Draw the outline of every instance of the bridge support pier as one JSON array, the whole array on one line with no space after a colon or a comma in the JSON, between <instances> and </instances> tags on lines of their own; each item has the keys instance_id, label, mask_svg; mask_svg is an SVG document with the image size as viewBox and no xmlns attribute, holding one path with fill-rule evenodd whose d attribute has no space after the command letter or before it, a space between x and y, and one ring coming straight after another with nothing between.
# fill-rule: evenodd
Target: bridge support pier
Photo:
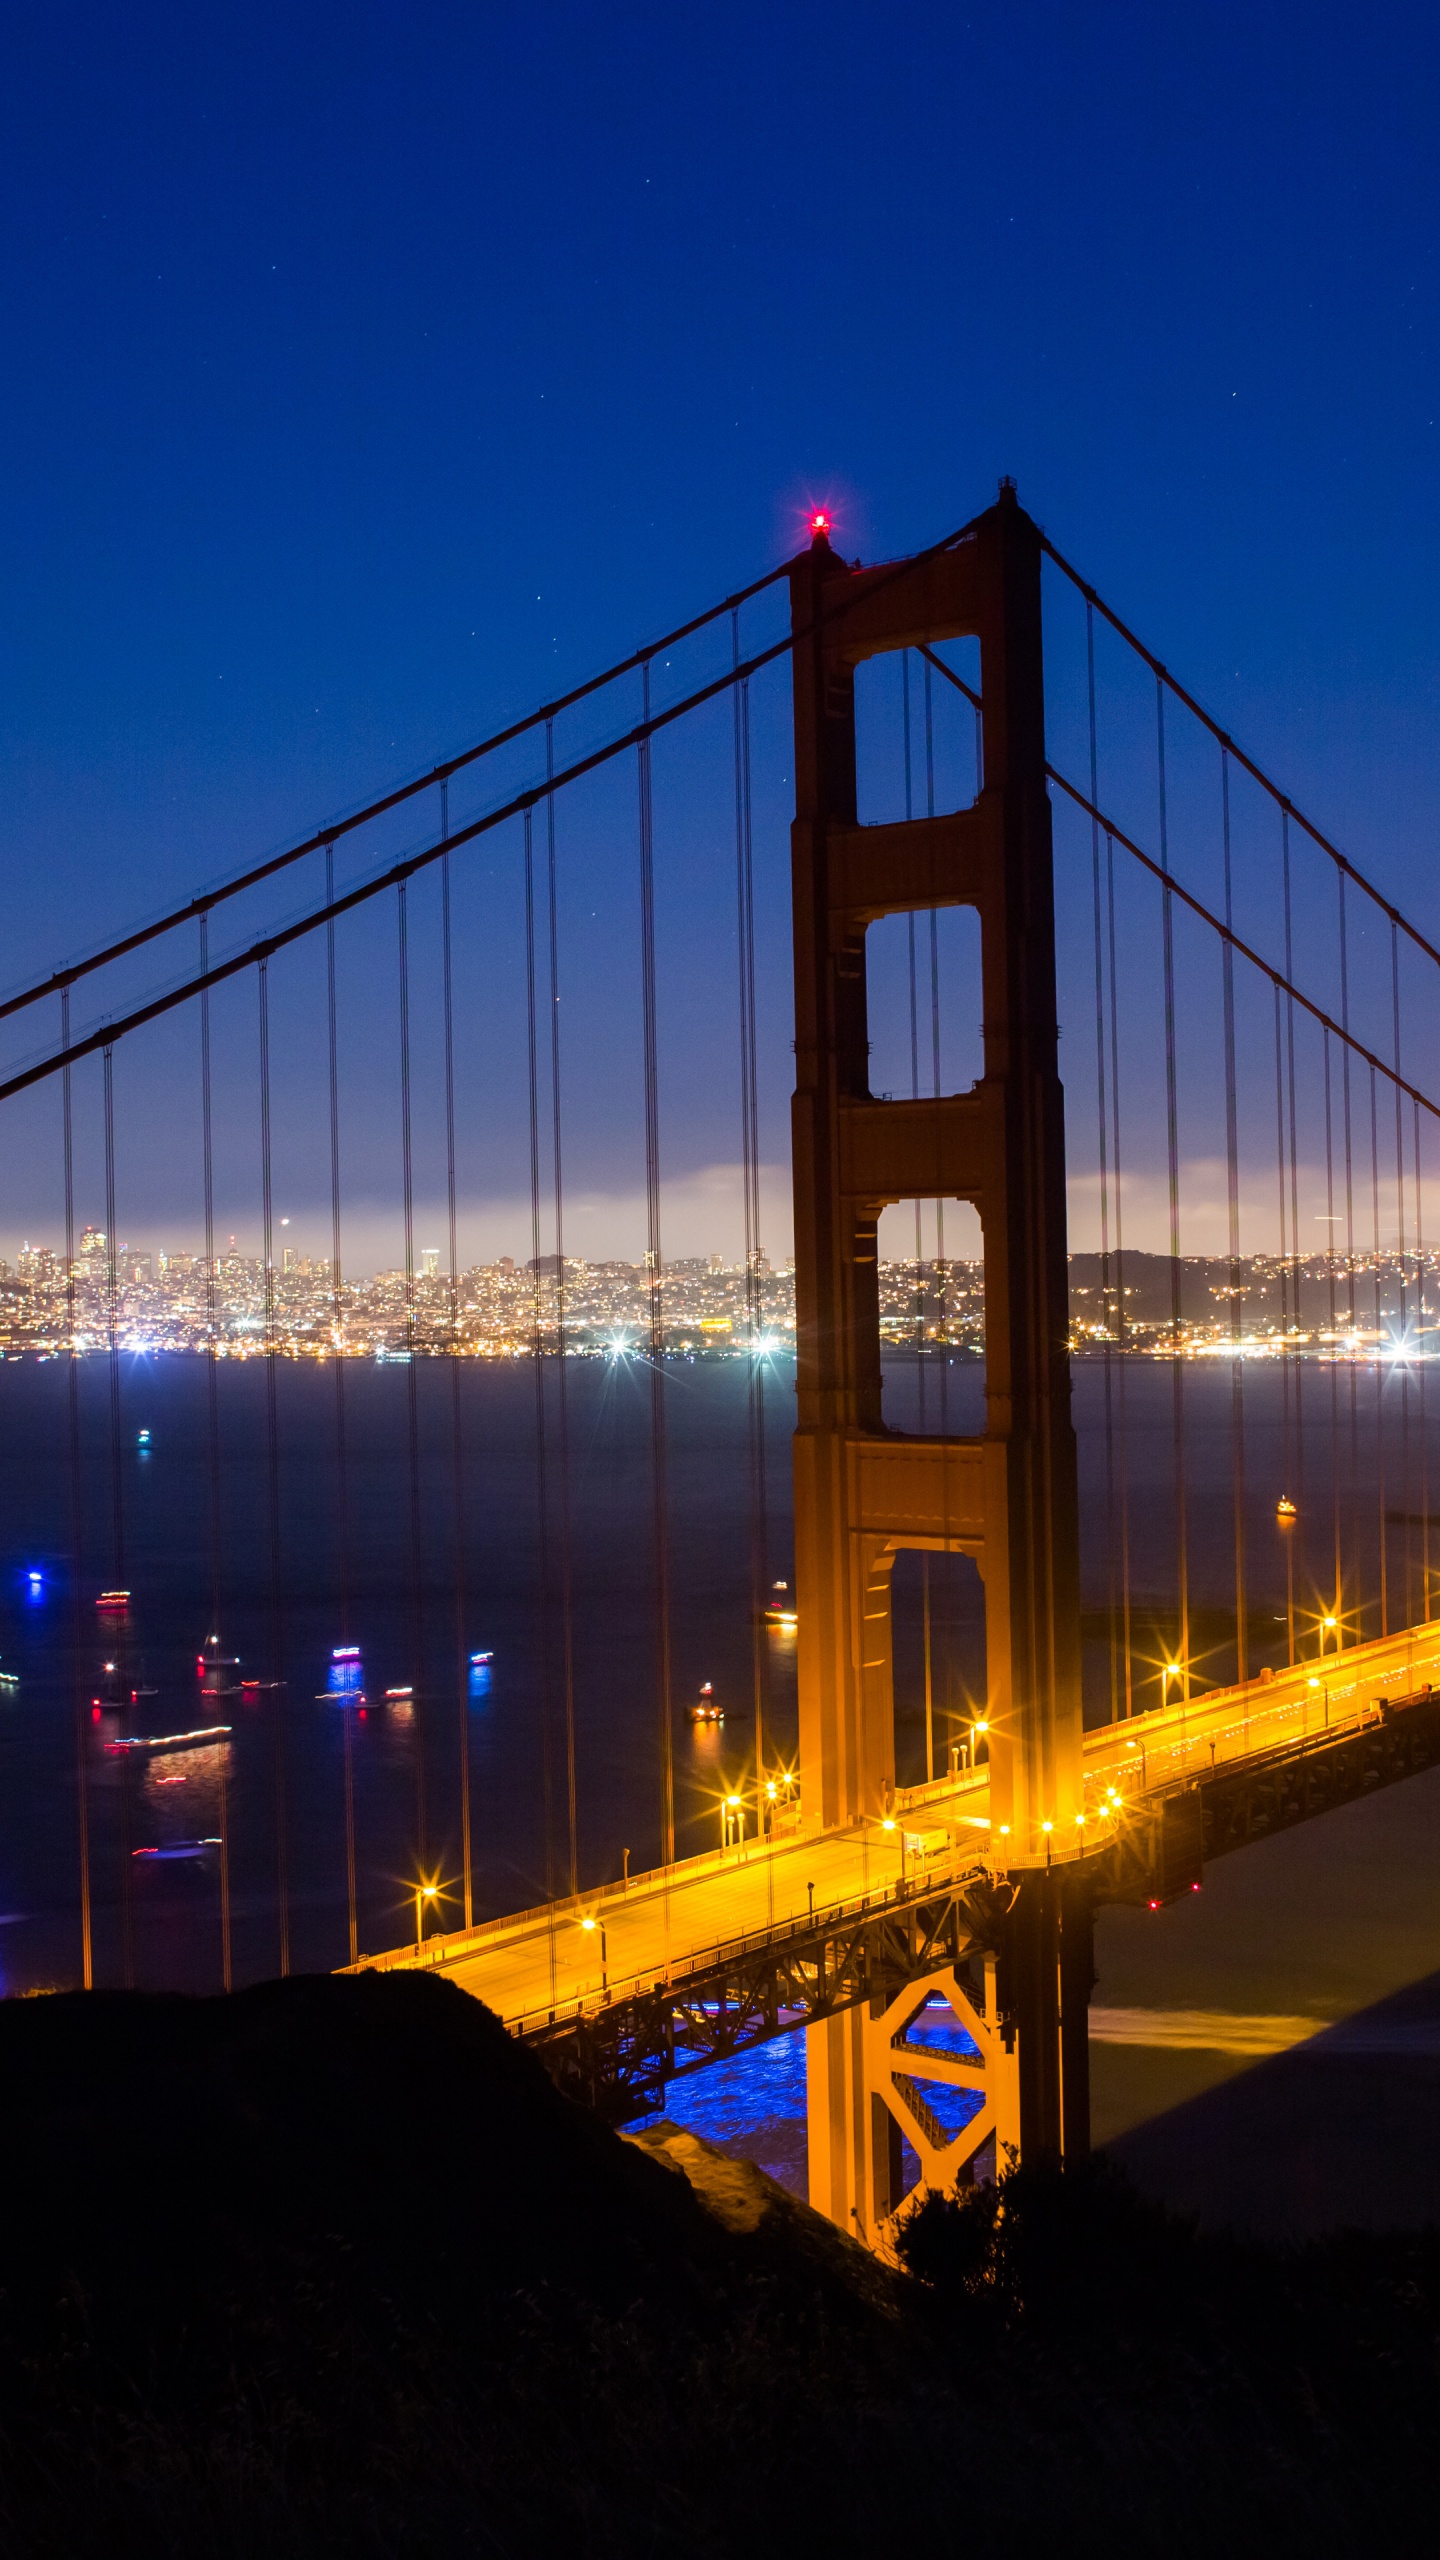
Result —
<instances>
[{"instance_id":1,"label":"bridge support pier","mask_svg":"<svg viewBox=\"0 0 1440 2560\"><path fill-rule=\"evenodd\" d=\"M1021 1876L992 1950L976 1946L968 1958L821 2020L807 2030L807 2120L810 2202L843 2229L871 2246L885 2250L907 2193L968 2183L986 2154L997 2172L1022 2158L1030 2164L1082 2159L1089 2149L1088 2005L1093 1979L1093 1910L1088 1876L1075 1866ZM936 2036L935 2001L944 2003L961 2035ZM973 2107L933 2103L938 2089L964 2093ZM904 2145L914 2156L916 2175L907 2183ZM928 2010L929 2035L914 2032Z\"/></svg>"},{"instance_id":2,"label":"bridge support pier","mask_svg":"<svg viewBox=\"0 0 1440 2560\"><path fill-rule=\"evenodd\" d=\"M977 2156L992 2146L998 2161L1020 2148L1019 2077L1013 2052L1007 2052L998 2012L996 1959L985 1956L974 1969L949 1966L906 1986L892 1998L861 2003L806 2030L810 2201L815 2208L869 2246L884 2248L905 2192L902 2139L917 2157L921 2184L946 2190L972 2175ZM910 2033L935 1999L944 2003L964 2036L947 2038L948 2048ZM973 2112L956 2127L962 2108L928 2102L943 2088L973 2102Z\"/></svg>"}]
</instances>

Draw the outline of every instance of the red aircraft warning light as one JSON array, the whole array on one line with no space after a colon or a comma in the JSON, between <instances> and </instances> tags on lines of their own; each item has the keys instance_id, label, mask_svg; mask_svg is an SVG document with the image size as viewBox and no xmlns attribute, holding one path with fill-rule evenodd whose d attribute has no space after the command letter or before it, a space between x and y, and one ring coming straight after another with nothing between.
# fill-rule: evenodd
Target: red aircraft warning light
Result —
<instances>
[{"instance_id":1,"label":"red aircraft warning light","mask_svg":"<svg viewBox=\"0 0 1440 2560\"><path fill-rule=\"evenodd\" d=\"M812 511L808 521L812 539L828 535L832 529L832 519L828 509L821 507Z\"/></svg>"}]
</instances>

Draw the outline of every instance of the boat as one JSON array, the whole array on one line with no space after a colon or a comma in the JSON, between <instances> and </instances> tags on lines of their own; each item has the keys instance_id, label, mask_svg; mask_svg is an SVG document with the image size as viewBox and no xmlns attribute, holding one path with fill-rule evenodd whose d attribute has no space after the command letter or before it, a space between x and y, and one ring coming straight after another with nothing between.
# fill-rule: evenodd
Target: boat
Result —
<instances>
[{"instance_id":1,"label":"boat","mask_svg":"<svg viewBox=\"0 0 1440 2560\"><path fill-rule=\"evenodd\" d=\"M241 1663L238 1654L221 1652L219 1635L210 1635L196 1660L197 1678L206 1694L222 1695L239 1688Z\"/></svg>"},{"instance_id":2,"label":"boat","mask_svg":"<svg viewBox=\"0 0 1440 2560\"><path fill-rule=\"evenodd\" d=\"M230 1737L233 1728L225 1724L160 1735L132 1735L115 1737L105 1743L105 1751L112 1756L158 1753L209 1747Z\"/></svg>"},{"instance_id":3,"label":"boat","mask_svg":"<svg viewBox=\"0 0 1440 2560\"><path fill-rule=\"evenodd\" d=\"M1286 1495L1282 1495L1277 1502L1276 1509L1277 1520L1283 1523L1292 1521L1298 1516L1296 1504Z\"/></svg>"},{"instance_id":4,"label":"boat","mask_svg":"<svg viewBox=\"0 0 1440 2560\"><path fill-rule=\"evenodd\" d=\"M132 1860L153 1863L194 1863L207 1858L210 1850L222 1846L218 1836L197 1840L183 1840L157 1845L137 1847L131 1851Z\"/></svg>"},{"instance_id":5,"label":"boat","mask_svg":"<svg viewBox=\"0 0 1440 2560\"><path fill-rule=\"evenodd\" d=\"M764 1613L766 1626L786 1632L794 1632L798 1623L797 1614L790 1599L788 1581L775 1581L771 1601Z\"/></svg>"},{"instance_id":6,"label":"boat","mask_svg":"<svg viewBox=\"0 0 1440 2560\"><path fill-rule=\"evenodd\" d=\"M712 1682L702 1683L696 1700L689 1710L689 1716L692 1723L699 1725L717 1724L724 1721L724 1710L715 1699Z\"/></svg>"}]
</instances>

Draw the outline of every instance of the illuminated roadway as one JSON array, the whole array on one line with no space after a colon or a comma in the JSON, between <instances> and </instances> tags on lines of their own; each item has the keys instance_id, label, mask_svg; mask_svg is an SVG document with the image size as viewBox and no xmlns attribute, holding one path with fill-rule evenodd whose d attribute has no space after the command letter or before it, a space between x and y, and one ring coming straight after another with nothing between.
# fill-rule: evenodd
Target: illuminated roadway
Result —
<instances>
[{"instance_id":1,"label":"illuminated roadway","mask_svg":"<svg viewBox=\"0 0 1440 2560\"><path fill-rule=\"evenodd\" d=\"M767 1934L885 1893L923 1873L938 1883L957 1869L989 1861L988 1774L984 1767L896 1793L890 1818L827 1833L794 1829L707 1855L481 1926L361 1960L366 1966L437 1969L521 2030L683 1975L718 1946ZM1132 1806L1212 1771L1331 1730L1353 1730L1387 1698L1406 1696L1440 1679L1440 1620L1259 1678L1101 1728L1086 1736L1084 1846L1104 1844ZM1073 1855L1079 1841L1073 1836L1054 1851Z\"/></svg>"}]
</instances>

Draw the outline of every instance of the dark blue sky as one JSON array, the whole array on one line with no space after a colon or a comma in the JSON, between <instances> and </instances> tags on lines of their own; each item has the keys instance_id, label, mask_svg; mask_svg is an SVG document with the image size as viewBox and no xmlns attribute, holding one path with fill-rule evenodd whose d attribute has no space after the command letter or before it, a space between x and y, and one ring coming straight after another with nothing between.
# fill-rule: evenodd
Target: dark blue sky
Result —
<instances>
[{"instance_id":1,"label":"dark blue sky","mask_svg":"<svg viewBox=\"0 0 1440 2560\"><path fill-rule=\"evenodd\" d=\"M11 12L0 67L3 228L3 836L8 984L415 769L769 565L796 542L806 499L831 499L847 552L901 552L961 521L1012 471L1031 510L1212 706L1413 910L1433 912L1440 769L1437 741L1437 19L1429 8L1063 6L674 6L247 5L86 7Z\"/></svg>"}]
</instances>

